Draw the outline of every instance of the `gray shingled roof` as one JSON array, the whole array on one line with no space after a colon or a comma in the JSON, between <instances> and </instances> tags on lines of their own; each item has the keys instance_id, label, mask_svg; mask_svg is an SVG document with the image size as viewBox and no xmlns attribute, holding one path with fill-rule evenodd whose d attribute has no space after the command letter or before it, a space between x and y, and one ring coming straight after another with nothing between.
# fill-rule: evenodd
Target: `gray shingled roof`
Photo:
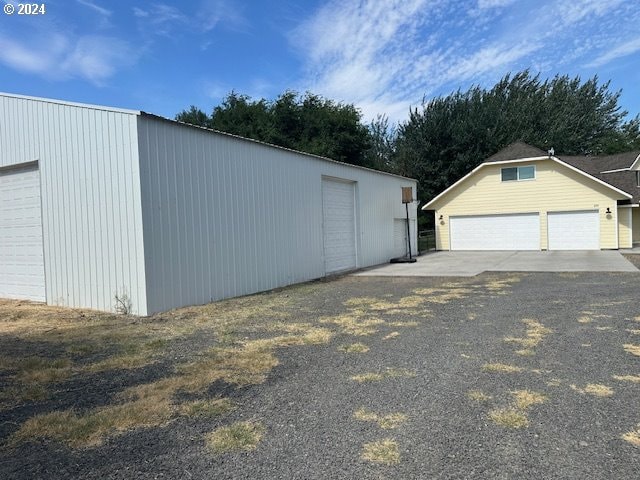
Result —
<instances>
[{"instance_id":1,"label":"gray shingled roof","mask_svg":"<svg viewBox=\"0 0 640 480\"><path fill-rule=\"evenodd\" d=\"M515 142L502 149L487 159L486 159L484 163L488 163L525 158L545 156L549 154L544 151L523 142Z\"/></svg>"},{"instance_id":2,"label":"gray shingled roof","mask_svg":"<svg viewBox=\"0 0 640 480\"><path fill-rule=\"evenodd\" d=\"M635 151L605 156L572 156L554 155L559 159L605 182L610 185L630 194L633 196L632 203L640 203L640 189L637 185L635 171L626 171L606 173L601 173L611 170L629 168L640 155L640 151ZM522 142L515 142L488 158L484 163L489 163L524 158L544 156L548 153Z\"/></svg>"}]
</instances>

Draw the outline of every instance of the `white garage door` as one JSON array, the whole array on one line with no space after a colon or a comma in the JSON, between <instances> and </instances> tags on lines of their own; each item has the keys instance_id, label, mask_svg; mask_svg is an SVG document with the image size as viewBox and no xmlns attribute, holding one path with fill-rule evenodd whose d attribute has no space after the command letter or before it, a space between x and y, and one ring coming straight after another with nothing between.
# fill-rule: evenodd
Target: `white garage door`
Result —
<instances>
[{"instance_id":1,"label":"white garage door","mask_svg":"<svg viewBox=\"0 0 640 480\"><path fill-rule=\"evenodd\" d=\"M539 213L527 213L524 214L468 216L450 217L451 250L540 250L540 230Z\"/></svg>"},{"instance_id":2,"label":"white garage door","mask_svg":"<svg viewBox=\"0 0 640 480\"><path fill-rule=\"evenodd\" d=\"M596 250L600 249L599 235L600 231L598 210L592 211L554 212L548 213L548 250Z\"/></svg>"},{"instance_id":3,"label":"white garage door","mask_svg":"<svg viewBox=\"0 0 640 480\"><path fill-rule=\"evenodd\" d=\"M355 183L323 179L322 184L323 210L323 224L325 267L326 273L332 273L355 268L356 264L355 204Z\"/></svg>"},{"instance_id":4,"label":"white garage door","mask_svg":"<svg viewBox=\"0 0 640 480\"><path fill-rule=\"evenodd\" d=\"M45 290L41 214L39 171L36 165L28 168L0 171L0 297L41 301L45 301Z\"/></svg>"}]
</instances>

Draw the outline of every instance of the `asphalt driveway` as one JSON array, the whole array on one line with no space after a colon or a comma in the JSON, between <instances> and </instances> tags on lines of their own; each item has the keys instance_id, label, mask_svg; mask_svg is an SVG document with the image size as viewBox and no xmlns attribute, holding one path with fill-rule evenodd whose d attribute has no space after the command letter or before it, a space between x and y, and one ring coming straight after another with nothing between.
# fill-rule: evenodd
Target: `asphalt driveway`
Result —
<instances>
[{"instance_id":1,"label":"asphalt driveway","mask_svg":"<svg viewBox=\"0 0 640 480\"><path fill-rule=\"evenodd\" d=\"M589 272L638 272L637 268L616 251L601 251L445 251L428 253L417 257L417 262L410 264L387 264L364 270L355 274L361 276L474 276L484 272Z\"/></svg>"},{"instance_id":2,"label":"asphalt driveway","mask_svg":"<svg viewBox=\"0 0 640 480\"><path fill-rule=\"evenodd\" d=\"M179 310L147 319L115 317L8 302L0 303L0 383L15 392L0 405L0 478L139 479L163 478L270 479L380 478L635 479L640 469L640 307L637 294L640 273L485 273L469 279L346 277L204 306ZM41 397L22 396L29 381L44 388ZM46 361L48 376L31 368ZM130 342L144 337L142 351ZM49 375L66 368L68 376Z\"/></svg>"}]
</instances>

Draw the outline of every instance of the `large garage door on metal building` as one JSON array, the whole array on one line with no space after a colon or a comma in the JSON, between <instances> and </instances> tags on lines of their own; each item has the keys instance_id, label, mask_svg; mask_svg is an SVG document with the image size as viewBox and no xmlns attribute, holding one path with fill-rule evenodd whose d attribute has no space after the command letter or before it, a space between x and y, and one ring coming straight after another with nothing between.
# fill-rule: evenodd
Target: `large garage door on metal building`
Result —
<instances>
[{"instance_id":1,"label":"large garage door on metal building","mask_svg":"<svg viewBox=\"0 0 640 480\"><path fill-rule=\"evenodd\" d=\"M600 228L599 213L596 209L588 211L552 212L547 213L548 223L548 250L600 250Z\"/></svg>"},{"instance_id":2,"label":"large garage door on metal building","mask_svg":"<svg viewBox=\"0 0 640 480\"><path fill-rule=\"evenodd\" d=\"M355 216L355 183L333 179L323 178L322 183L323 215L323 229L325 268L326 273L332 273L356 268L356 239Z\"/></svg>"},{"instance_id":3,"label":"large garage door on metal building","mask_svg":"<svg viewBox=\"0 0 640 480\"><path fill-rule=\"evenodd\" d=\"M39 171L36 164L22 168L0 170L0 297L41 301L46 301L45 288Z\"/></svg>"},{"instance_id":4,"label":"large garage door on metal building","mask_svg":"<svg viewBox=\"0 0 640 480\"><path fill-rule=\"evenodd\" d=\"M471 216L458 216L450 218L451 250L540 250L540 222L538 213L523 213L521 214L489 215Z\"/></svg>"}]
</instances>

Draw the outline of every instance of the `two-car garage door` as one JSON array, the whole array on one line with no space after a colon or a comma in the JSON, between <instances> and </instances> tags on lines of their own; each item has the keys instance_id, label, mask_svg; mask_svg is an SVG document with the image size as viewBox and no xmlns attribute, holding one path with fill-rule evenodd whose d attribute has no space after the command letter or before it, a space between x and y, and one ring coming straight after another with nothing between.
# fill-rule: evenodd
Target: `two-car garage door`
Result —
<instances>
[{"instance_id":1,"label":"two-car garage door","mask_svg":"<svg viewBox=\"0 0 640 480\"><path fill-rule=\"evenodd\" d=\"M451 250L540 250L540 221L538 213L523 213L521 214L495 215L461 216L451 217L450 222Z\"/></svg>"},{"instance_id":2,"label":"two-car garage door","mask_svg":"<svg viewBox=\"0 0 640 480\"><path fill-rule=\"evenodd\" d=\"M450 241L452 250L541 250L540 233L540 217L538 213L523 213L519 214L495 215L460 216L450 217ZM599 214L597 210L589 211L551 212L547 213L548 250L596 250L600 248L600 235Z\"/></svg>"},{"instance_id":3,"label":"two-car garage door","mask_svg":"<svg viewBox=\"0 0 640 480\"><path fill-rule=\"evenodd\" d=\"M41 301L46 301L45 290L41 212L39 172L37 166L0 171L0 297Z\"/></svg>"}]
</instances>

